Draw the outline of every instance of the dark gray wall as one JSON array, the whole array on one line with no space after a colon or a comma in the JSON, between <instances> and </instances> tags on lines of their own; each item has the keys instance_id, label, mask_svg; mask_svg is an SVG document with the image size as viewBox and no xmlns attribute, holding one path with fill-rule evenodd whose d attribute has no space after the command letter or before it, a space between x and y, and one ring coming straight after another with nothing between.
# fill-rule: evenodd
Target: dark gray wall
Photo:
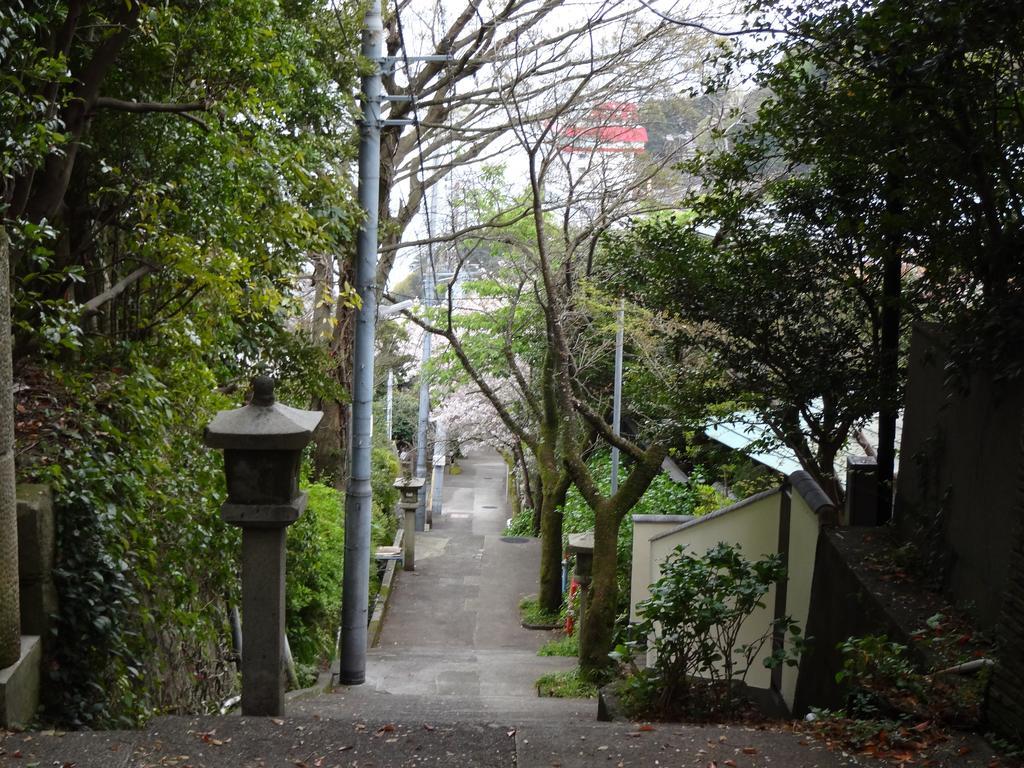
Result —
<instances>
[{"instance_id":1,"label":"dark gray wall","mask_svg":"<svg viewBox=\"0 0 1024 768\"><path fill-rule=\"evenodd\" d=\"M896 524L907 541L917 541L937 585L947 591L957 605L973 612L981 627L991 629L999 617L1012 543L1017 530L1016 489L1018 468L1023 460L1020 438L1024 407L1024 382L1001 382L998 371L977 372L966 381L966 392L946 385L948 356L938 332L918 326L912 336L895 513Z\"/></svg>"}]
</instances>

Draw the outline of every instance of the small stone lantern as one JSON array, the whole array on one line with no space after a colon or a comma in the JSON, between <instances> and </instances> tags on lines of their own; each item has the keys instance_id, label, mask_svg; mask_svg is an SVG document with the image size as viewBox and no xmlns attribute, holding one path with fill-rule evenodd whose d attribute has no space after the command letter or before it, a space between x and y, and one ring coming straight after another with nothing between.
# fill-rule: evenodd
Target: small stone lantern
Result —
<instances>
[{"instance_id":1,"label":"small stone lantern","mask_svg":"<svg viewBox=\"0 0 1024 768\"><path fill-rule=\"evenodd\" d=\"M592 568L594 544L594 534L592 531L576 534L570 534L568 538L568 552L575 555L576 560L574 576L579 585L579 609L577 623L581 632L584 625L584 617L587 606L592 575Z\"/></svg>"},{"instance_id":2,"label":"small stone lantern","mask_svg":"<svg viewBox=\"0 0 1024 768\"><path fill-rule=\"evenodd\" d=\"M253 398L247 407L218 413L203 434L208 447L223 449L228 497L221 510L222 520L242 528L242 602L243 624L242 661L242 714L252 716L280 716L284 710L285 574L286 530L305 510L308 495L298 490L301 453L322 417L322 413L299 410L275 402L273 379L261 376L253 381Z\"/></svg>"},{"instance_id":3,"label":"small stone lantern","mask_svg":"<svg viewBox=\"0 0 1024 768\"><path fill-rule=\"evenodd\" d=\"M403 551L403 571L415 571L415 538L416 534L415 519L418 502L419 491L425 483L425 478L404 475L395 480L394 487L398 489L401 495L399 505L404 514Z\"/></svg>"}]
</instances>

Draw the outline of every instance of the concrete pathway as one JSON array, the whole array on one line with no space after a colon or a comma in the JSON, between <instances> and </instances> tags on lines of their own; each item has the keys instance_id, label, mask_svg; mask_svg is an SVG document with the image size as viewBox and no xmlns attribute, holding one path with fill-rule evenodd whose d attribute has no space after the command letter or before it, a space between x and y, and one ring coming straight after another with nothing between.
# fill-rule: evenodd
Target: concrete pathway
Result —
<instances>
[{"instance_id":1,"label":"concrete pathway","mask_svg":"<svg viewBox=\"0 0 1024 768\"><path fill-rule=\"evenodd\" d=\"M86 768L305 768L416 766L548 768L666 768L836 768L883 763L829 751L819 742L786 729L767 730L733 726L666 724L599 723L594 701L539 699L532 685L545 671L572 667L572 659L536 657L536 650L551 635L520 628L517 607L520 597L535 591L539 566L539 542L507 542L500 537L508 511L504 501L504 465L495 454L478 454L462 462L463 474L446 478L444 515L417 542L417 571L399 573L379 647L368 652L367 683L292 702L285 718L201 717L155 718L145 730L98 733L0 733L0 766ZM950 742L935 765L988 767L992 752L979 740Z\"/></svg>"},{"instance_id":2,"label":"concrete pathway","mask_svg":"<svg viewBox=\"0 0 1024 768\"><path fill-rule=\"evenodd\" d=\"M342 692L361 693L370 688L377 692L431 696L496 697L521 696L536 698L535 680L545 672L573 667L573 659L536 656L537 649L554 636L551 632L525 630L520 625L518 604L523 596L536 593L540 559L539 540L511 539L501 536L510 513L505 497L505 464L497 454L481 453L460 461L462 473L445 477L443 514L433 521L433 530L417 534L415 572L398 571L378 647L368 653L367 684Z\"/></svg>"}]
</instances>

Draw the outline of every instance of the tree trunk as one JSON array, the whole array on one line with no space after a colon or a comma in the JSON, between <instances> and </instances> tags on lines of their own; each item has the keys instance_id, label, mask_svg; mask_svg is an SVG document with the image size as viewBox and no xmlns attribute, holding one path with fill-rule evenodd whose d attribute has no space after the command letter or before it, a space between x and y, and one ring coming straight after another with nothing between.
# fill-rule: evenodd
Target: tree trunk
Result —
<instances>
[{"instance_id":1,"label":"tree trunk","mask_svg":"<svg viewBox=\"0 0 1024 768\"><path fill-rule=\"evenodd\" d=\"M568 474L551 468L543 471L541 506L541 545L542 549L539 591L539 603L542 609L550 613L559 613L562 601L562 577L561 573L562 551L562 509L570 483Z\"/></svg>"},{"instance_id":2,"label":"tree trunk","mask_svg":"<svg viewBox=\"0 0 1024 768\"><path fill-rule=\"evenodd\" d=\"M13 412L13 387L10 328L10 296L9 251L6 229L0 223L0 669L14 664L20 656L20 624L17 519L16 511Z\"/></svg>"},{"instance_id":3,"label":"tree trunk","mask_svg":"<svg viewBox=\"0 0 1024 768\"><path fill-rule=\"evenodd\" d=\"M588 678L598 677L609 667L611 660L609 656L612 646L618 601L617 566L619 516L609 503L601 505L595 512L594 546L591 584L585 614L580 628L579 649L579 662L581 673Z\"/></svg>"},{"instance_id":4,"label":"tree trunk","mask_svg":"<svg viewBox=\"0 0 1024 768\"><path fill-rule=\"evenodd\" d=\"M312 458L314 474L322 478L340 491L345 491L348 479L350 416L350 403L346 400L322 399L314 404L315 408L324 412L324 417L314 434L315 445ZM334 321L330 345L330 356L333 363L331 374L343 392L350 393L352 389L352 350L354 338L356 312L339 298L334 297ZM352 258L351 253L344 259L340 282L354 282ZM334 281L331 277L331 286L333 291Z\"/></svg>"},{"instance_id":5,"label":"tree trunk","mask_svg":"<svg viewBox=\"0 0 1024 768\"><path fill-rule=\"evenodd\" d=\"M539 591L539 604L543 611L556 614L560 609L562 600L561 566L562 554L562 514L553 495L546 493L542 498L541 527L541 561Z\"/></svg>"}]
</instances>

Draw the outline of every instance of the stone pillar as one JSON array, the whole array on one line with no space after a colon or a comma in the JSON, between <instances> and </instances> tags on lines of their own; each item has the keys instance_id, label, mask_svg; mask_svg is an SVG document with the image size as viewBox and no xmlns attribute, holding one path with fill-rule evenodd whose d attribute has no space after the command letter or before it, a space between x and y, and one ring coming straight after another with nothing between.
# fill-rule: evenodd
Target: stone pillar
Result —
<instances>
[{"instance_id":1,"label":"stone pillar","mask_svg":"<svg viewBox=\"0 0 1024 768\"><path fill-rule=\"evenodd\" d=\"M243 542L242 565L242 611L243 619L242 666L242 691L243 715L279 715L284 712L285 704L284 676L286 527L271 528L243 527Z\"/></svg>"},{"instance_id":2,"label":"stone pillar","mask_svg":"<svg viewBox=\"0 0 1024 768\"><path fill-rule=\"evenodd\" d=\"M846 524L852 526L869 526L878 525L878 466L876 457L860 456L847 456L847 463L845 511Z\"/></svg>"},{"instance_id":3,"label":"stone pillar","mask_svg":"<svg viewBox=\"0 0 1024 768\"><path fill-rule=\"evenodd\" d=\"M15 483L13 408L13 382L11 352L9 245L5 228L0 223L0 669L17 663L21 654L17 514Z\"/></svg>"},{"instance_id":4,"label":"stone pillar","mask_svg":"<svg viewBox=\"0 0 1024 768\"><path fill-rule=\"evenodd\" d=\"M416 535L415 524L416 507L411 509L404 509L404 532L402 540L403 546L403 571L415 571L415 539Z\"/></svg>"}]
</instances>

